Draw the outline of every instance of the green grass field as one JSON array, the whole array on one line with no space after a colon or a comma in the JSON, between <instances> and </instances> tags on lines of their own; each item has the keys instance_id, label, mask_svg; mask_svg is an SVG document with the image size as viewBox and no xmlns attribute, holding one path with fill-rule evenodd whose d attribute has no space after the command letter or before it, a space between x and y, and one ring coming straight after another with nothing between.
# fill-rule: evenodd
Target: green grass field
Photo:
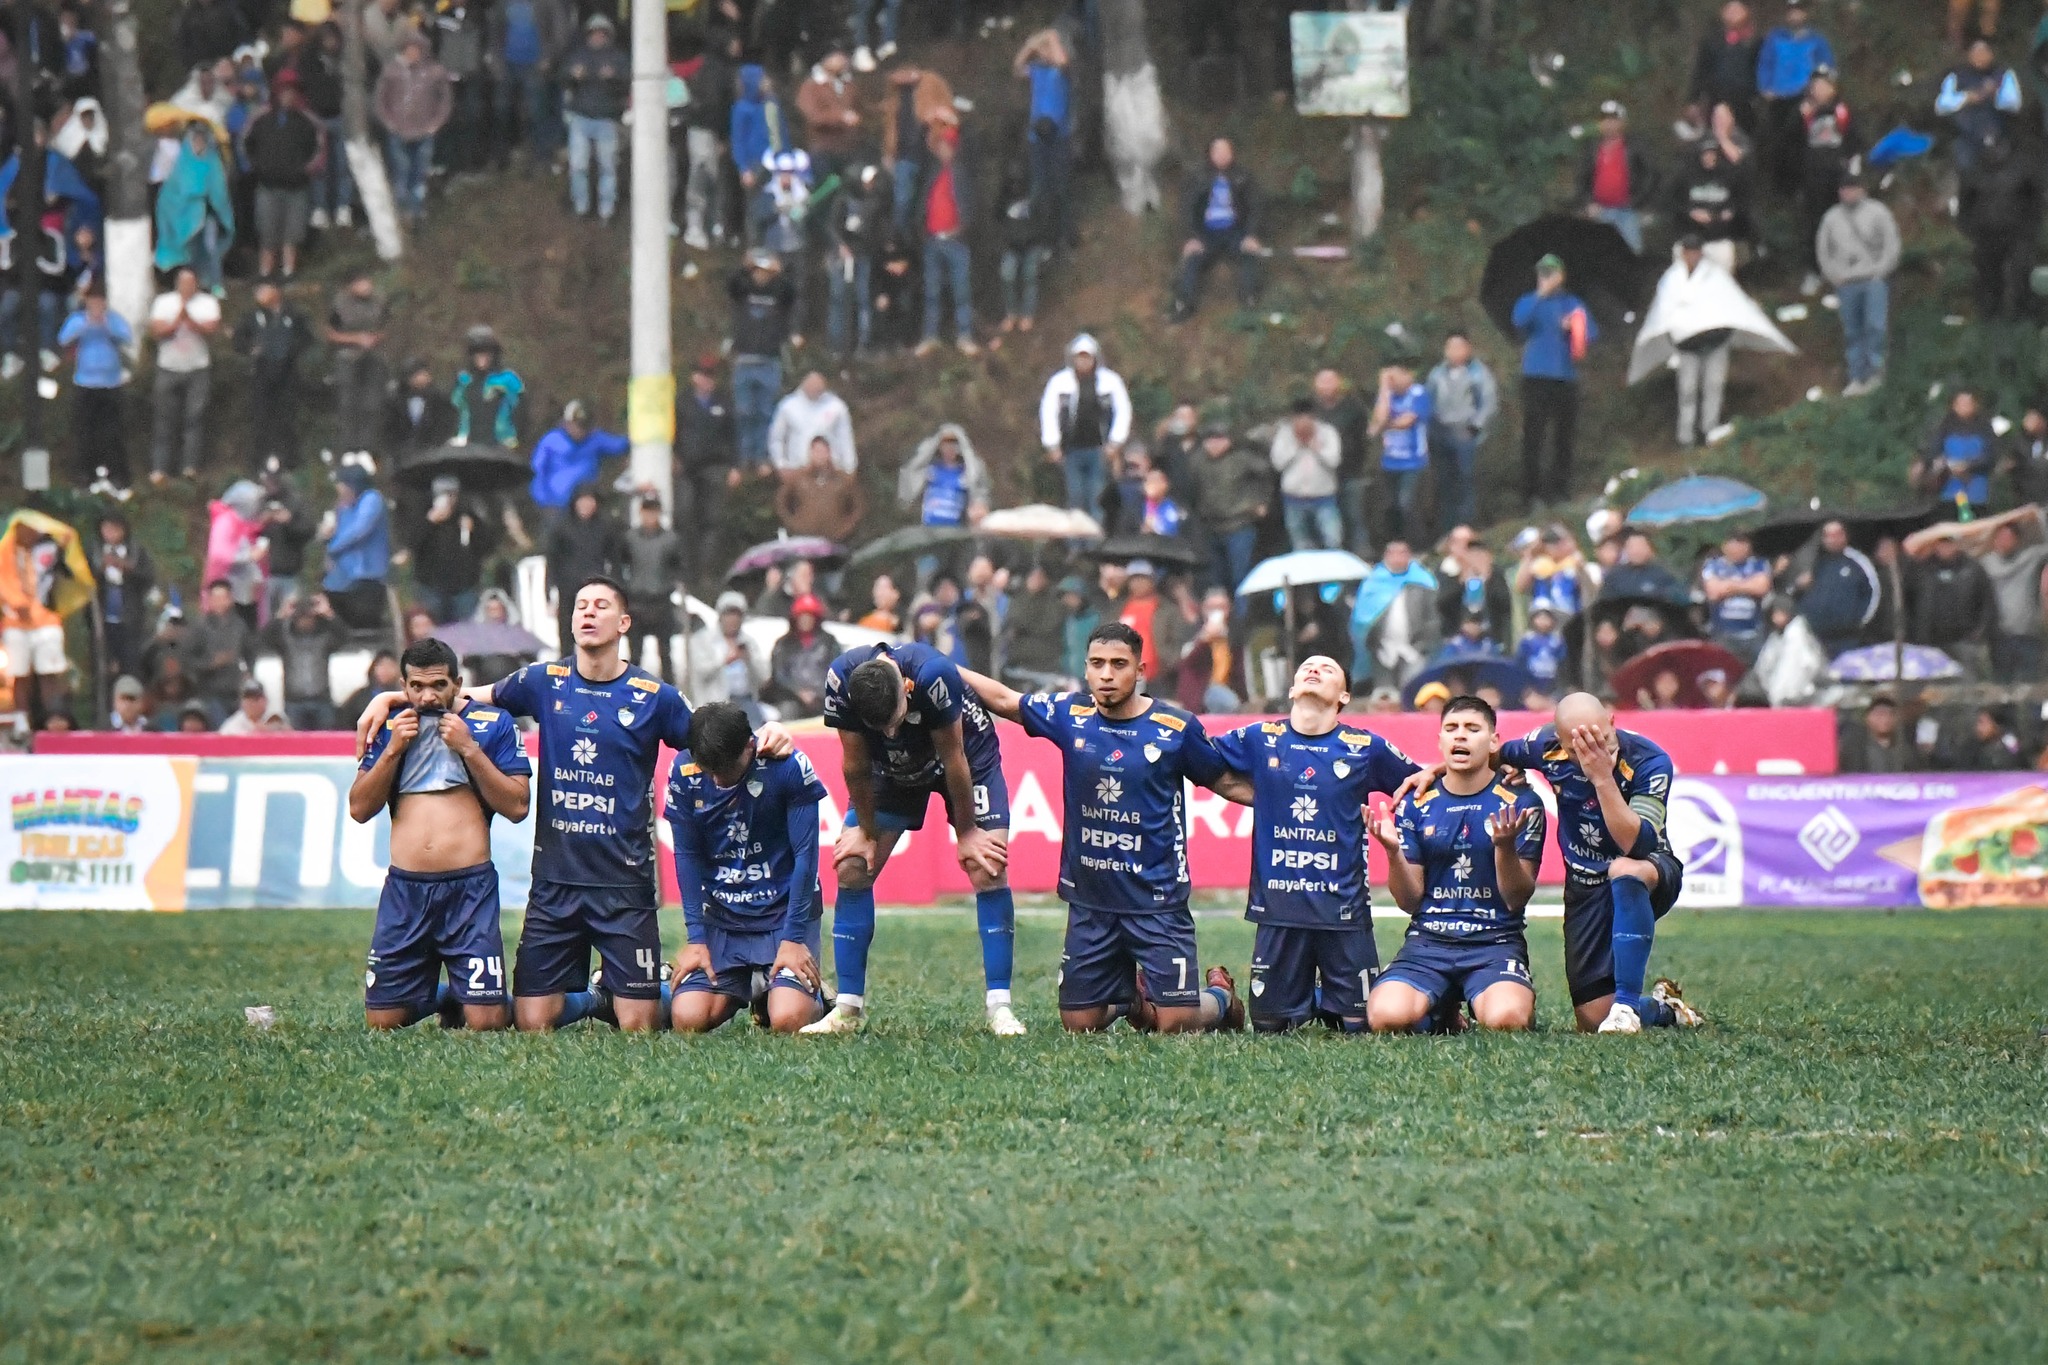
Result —
<instances>
[{"instance_id":1,"label":"green grass field","mask_svg":"<svg viewBox=\"0 0 2048 1365\"><path fill-rule=\"evenodd\" d=\"M884 919L870 988L879 1023L862 1038L778 1040L737 1027L707 1039L628 1038L588 1026L557 1037L363 1034L358 997L367 913L222 913L181 917L9 915L0 950L0 1360L920 1360L2040 1360L2048 1357L2047 915L1678 914L1665 922L1654 967L1679 975L1715 1020L1704 1033L1604 1040L1567 1034L1556 921L1532 934L1546 1031L1527 1038L1062 1038L1051 1007L1059 921L1032 916L1020 928L1020 1004L1034 1035L1006 1045L978 1033L978 956L968 915ZM1241 965L1250 951L1246 925L1204 919L1205 955ZM263 1034L241 1016L255 1002L276 1005L282 1022Z\"/></svg>"}]
</instances>

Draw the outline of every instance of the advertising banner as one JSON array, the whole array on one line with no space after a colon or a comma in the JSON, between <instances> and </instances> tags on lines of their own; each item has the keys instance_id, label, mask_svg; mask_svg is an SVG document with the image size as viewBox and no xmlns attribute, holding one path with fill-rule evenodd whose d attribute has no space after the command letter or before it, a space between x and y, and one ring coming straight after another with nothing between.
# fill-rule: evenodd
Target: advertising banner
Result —
<instances>
[{"instance_id":1,"label":"advertising banner","mask_svg":"<svg viewBox=\"0 0 2048 1365\"><path fill-rule=\"evenodd\" d=\"M0 797L6 804L9 818L0 832L0 864L6 875L0 886L0 909L183 909L190 811L196 759L156 755L135 757L12 758L0 763Z\"/></svg>"},{"instance_id":2,"label":"advertising banner","mask_svg":"<svg viewBox=\"0 0 2048 1365\"><path fill-rule=\"evenodd\" d=\"M1294 12L1290 17L1290 38L1297 113L1308 116L1405 118L1410 112L1406 8L1389 12Z\"/></svg>"}]
</instances>

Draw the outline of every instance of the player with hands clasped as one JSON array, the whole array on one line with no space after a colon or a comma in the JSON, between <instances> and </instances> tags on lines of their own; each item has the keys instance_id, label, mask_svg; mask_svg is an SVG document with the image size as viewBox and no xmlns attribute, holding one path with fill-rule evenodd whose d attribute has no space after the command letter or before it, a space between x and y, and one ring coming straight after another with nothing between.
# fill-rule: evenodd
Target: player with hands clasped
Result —
<instances>
[{"instance_id":1,"label":"player with hands clasped","mask_svg":"<svg viewBox=\"0 0 2048 1365\"><path fill-rule=\"evenodd\" d=\"M834 661L826 677L823 722L841 733L843 773L851 809L833 852L839 894L834 908L833 935L837 997L832 1011L805 1031L813 1033L855 1032L866 1023L866 966L875 928L874 884L905 832L921 830L933 794L943 800L956 842L956 856L976 891L976 913L983 953L988 1027L999 1037L1025 1033L1011 1006L1011 983L1014 955L1014 900L1007 881L1008 795L993 723L950 659L924 644L878 644L849 651Z\"/></svg>"},{"instance_id":2,"label":"player with hands clasped","mask_svg":"<svg viewBox=\"0 0 2048 1365\"><path fill-rule=\"evenodd\" d=\"M689 746L692 709L680 692L624 659L621 643L632 627L625 590L609 577L593 576L574 588L571 626L574 653L561 661L529 664L495 684L465 689L463 696L538 723L539 799L531 884L513 978L515 1022L521 1030L549 1030L595 1016L630 1031L652 1031L663 1019L653 800L654 771L662 743L681 750ZM373 700L358 730L359 743L385 721L394 693ZM786 729L769 725L758 736L763 754L788 754L793 747ZM601 965L595 982L589 974L593 947Z\"/></svg>"},{"instance_id":3,"label":"player with hands clasped","mask_svg":"<svg viewBox=\"0 0 2048 1365\"><path fill-rule=\"evenodd\" d=\"M1442 772L1374 821L1370 832L1387 857L1389 890L1412 919L1403 946L1372 988L1366 1007L1374 1032L1411 1031L1467 1000L1480 1026L1496 1030L1522 1030L1533 1023L1535 999L1524 932L1524 911L1535 885L1544 835L1543 807L1529 786L1508 787L1493 764L1499 749L1494 710L1483 698L1454 697L1441 712L1439 738Z\"/></svg>"},{"instance_id":4,"label":"player with hands clasped","mask_svg":"<svg viewBox=\"0 0 2048 1365\"><path fill-rule=\"evenodd\" d=\"M365 1018L372 1029L402 1028L438 1012L445 1026L500 1030L511 1023L500 924L499 878L490 851L490 823L494 814L518 823L528 815L530 767L513 720L503 711L463 698L457 656L444 642L428 637L407 647L400 660L405 703L382 722L360 761L348 798L351 819L366 824L387 807L391 814L390 857L365 972ZM450 980L439 982L444 963Z\"/></svg>"},{"instance_id":5,"label":"player with hands clasped","mask_svg":"<svg viewBox=\"0 0 2048 1365\"><path fill-rule=\"evenodd\" d=\"M1499 764L1542 773L1555 790L1558 843L1568 872L1563 901L1566 972L1579 1029L1632 1035L1647 1027L1696 1027L1704 1021L1672 980L1660 978L1647 993L1644 988L1656 921L1669 911L1681 894L1684 871L1664 832L1674 767L1667 753L1644 736L1615 727L1610 709L1590 693L1576 692L1558 701L1552 724L1500 747ZM1438 764L1410 783L1438 778L1444 769Z\"/></svg>"},{"instance_id":6,"label":"player with hands clasped","mask_svg":"<svg viewBox=\"0 0 2048 1365\"><path fill-rule=\"evenodd\" d=\"M817 958L823 900L818 877L819 808L827 793L803 753L771 760L759 754L744 711L730 703L711 703L694 712L691 729L692 752L674 759L665 812L674 836L674 859L688 938L671 968L671 1024L677 1032L707 1033L749 1006L777 1033L794 1033L817 1020L825 1010Z\"/></svg>"},{"instance_id":7,"label":"player with hands clasped","mask_svg":"<svg viewBox=\"0 0 2048 1365\"><path fill-rule=\"evenodd\" d=\"M1391 742L1339 719L1349 699L1345 669L1327 655L1305 659L1294 675L1288 719L1245 726L1217 737L1213 746L1231 774L1215 786L1220 795L1253 807L1255 828L1246 919L1257 926L1250 979L1251 1025L1260 1032L1280 1032L1319 1018L1350 1033L1366 1030L1366 997L1379 963L1372 930L1366 855L1366 805L1373 794L1390 794L1418 767Z\"/></svg>"},{"instance_id":8,"label":"player with hands clasped","mask_svg":"<svg viewBox=\"0 0 2048 1365\"><path fill-rule=\"evenodd\" d=\"M1227 771L1196 717L1176 706L1138 692L1142 638L1129 625L1113 621L1098 626L1088 638L1084 662L1089 692L1025 695L967 669L960 673L989 711L1058 746L1063 761L1064 837L1058 888L1070 907L1058 991L1062 1026L1070 1031L1098 1031L1125 1017L1137 1028L1165 1033L1242 1029L1245 1014L1227 969L1217 966L1202 974L1189 898L1183 784L1189 780L1215 789Z\"/></svg>"}]
</instances>

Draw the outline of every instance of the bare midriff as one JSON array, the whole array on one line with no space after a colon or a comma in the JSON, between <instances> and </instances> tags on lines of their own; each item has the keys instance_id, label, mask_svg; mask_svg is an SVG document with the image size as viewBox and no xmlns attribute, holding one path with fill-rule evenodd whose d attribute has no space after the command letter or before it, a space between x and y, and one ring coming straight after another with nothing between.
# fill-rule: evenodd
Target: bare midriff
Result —
<instances>
[{"instance_id":1,"label":"bare midriff","mask_svg":"<svg viewBox=\"0 0 2048 1365\"><path fill-rule=\"evenodd\" d=\"M400 797L392 821L390 866L406 871L424 873L453 871L490 861L489 825L479 797L467 786L435 792L416 792Z\"/></svg>"}]
</instances>

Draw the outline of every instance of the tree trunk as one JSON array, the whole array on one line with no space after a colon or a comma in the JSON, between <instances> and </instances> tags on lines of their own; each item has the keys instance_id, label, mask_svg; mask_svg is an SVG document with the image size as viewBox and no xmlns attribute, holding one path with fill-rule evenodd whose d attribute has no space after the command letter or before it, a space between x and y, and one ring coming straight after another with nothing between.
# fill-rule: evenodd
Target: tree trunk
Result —
<instances>
[{"instance_id":1,"label":"tree trunk","mask_svg":"<svg viewBox=\"0 0 2048 1365\"><path fill-rule=\"evenodd\" d=\"M1375 120L1361 119L1354 125L1350 138L1353 217L1352 227L1354 240L1364 241L1376 235L1381 226L1384 210L1384 179L1381 155L1383 130Z\"/></svg>"},{"instance_id":2,"label":"tree trunk","mask_svg":"<svg viewBox=\"0 0 2048 1365\"><path fill-rule=\"evenodd\" d=\"M152 224L149 216L148 169L152 148L143 120L147 97L139 62L138 33L132 0L99 0L97 26L100 34L101 100L109 134L106 162L105 280L110 310L126 319L136 339L132 348L138 351L154 289Z\"/></svg>"},{"instance_id":3,"label":"tree trunk","mask_svg":"<svg viewBox=\"0 0 2048 1365\"><path fill-rule=\"evenodd\" d=\"M1124 209L1134 215L1159 207L1161 199L1156 170L1167 146L1167 122L1156 69L1147 48L1144 0L1103 0L1101 11L1104 57L1104 146L1118 183Z\"/></svg>"},{"instance_id":4,"label":"tree trunk","mask_svg":"<svg viewBox=\"0 0 2048 1365\"><path fill-rule=\"evenodd\" d=\"M345 0L343 15L344 48L343 63L343 113L345 132L345 152L359 199L370 226L378 256L385 261L396 260L403 254L403 240L383 159L369 132L367 83L367 55L361 27L362 0ZM337 155L337 149L329 148L329 155Z\"/></svg>"}]
</instances>

